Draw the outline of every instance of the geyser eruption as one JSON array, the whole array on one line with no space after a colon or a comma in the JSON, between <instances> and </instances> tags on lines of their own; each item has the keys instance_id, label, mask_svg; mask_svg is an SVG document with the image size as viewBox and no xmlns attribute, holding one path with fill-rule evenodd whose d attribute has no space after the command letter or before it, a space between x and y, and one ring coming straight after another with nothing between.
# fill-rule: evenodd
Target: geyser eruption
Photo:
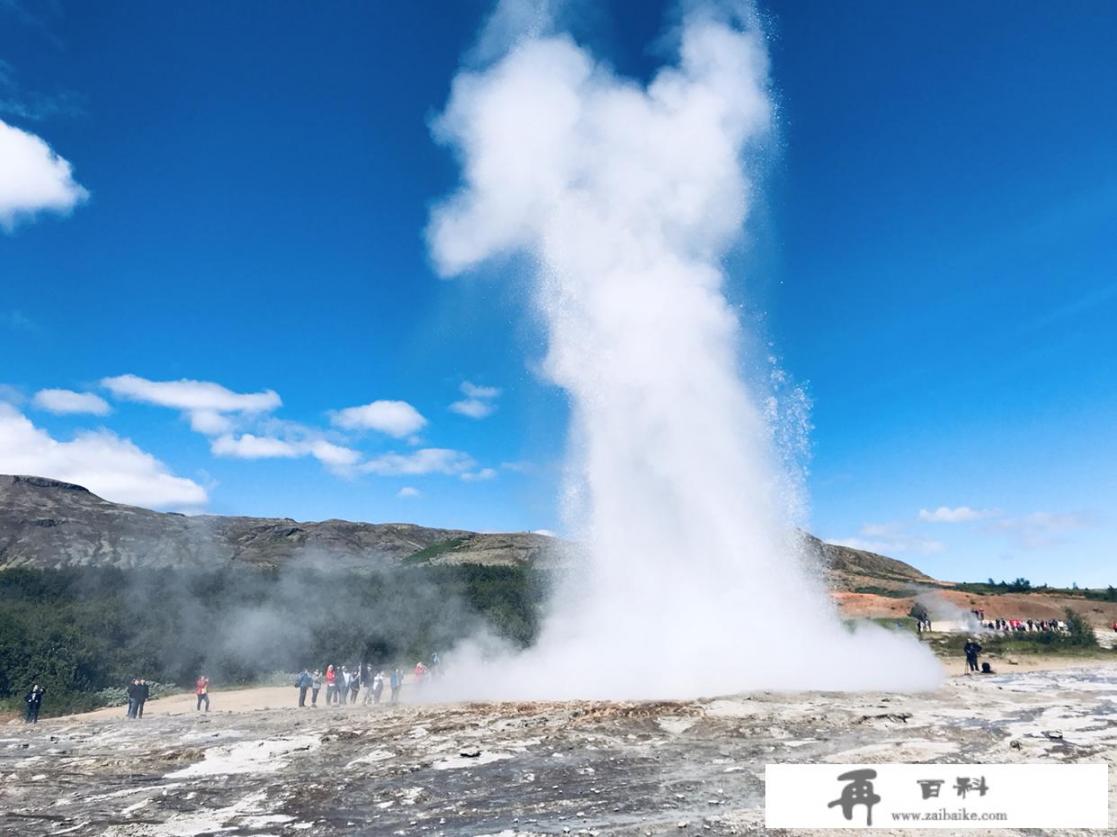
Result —
<instances>
[{"instance_id":1,"label":"geyser eruption","mask_svg":"<svg viewBox=\"0 0 1117 837\"><path fill-rule=\"evenodd\" d=\"M940 667L916 642L881 629L845 630L821 585L804 566L789 509L795 494L773 451L772 430L741 370L742 326L724 294L723 258L737 240L755 195L749 167L771 130L772 110L764 36L740 16L700 7L683 17L677 65L661 69L646 87L618 76L564 34L527 34L490 66L460 73L434 132L461 155L463 186L435 210L429 231L432 254L443 275L459 274L499 255L526 253L534 263L534 299L544 317L550 343L544 372L569 394L572 410L570 469L575 505L571 525L588 558L556 600L537 646L489 667L466 687L473 696L604 697L677 697L760 688L910 689L934 686Z\"/></svg>"}]
</instances>

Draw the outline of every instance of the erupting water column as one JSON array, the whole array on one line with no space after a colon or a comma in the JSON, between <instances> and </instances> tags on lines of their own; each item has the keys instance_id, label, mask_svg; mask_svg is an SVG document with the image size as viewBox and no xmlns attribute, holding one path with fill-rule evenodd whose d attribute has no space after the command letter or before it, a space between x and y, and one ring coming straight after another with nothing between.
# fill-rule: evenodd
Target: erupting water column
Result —
<instances>
[{"instance_id":1,"label":"erupting water column","mask_svg":"<svg viewBox=\"0 0 1117 837\"><path fill-rule=\"evenodd\" d=\"M758 688L924 688L936 684L940 667L916 642L879 629L848 632L822 589L803 564L789 513L792 489L773 453L772 431L741 371L742 326L724 297L722 260L739 236L754 195L748 162L772 132L767 53L762 34L733 15L698 8L683 20L678 65L661 69L646 87L618 77L563 34L524 36L490 67L458 74L447 108L435 125L436 137L461 152L463 188L435 210L429 231L431 251L442 274L458 274L502 253L525 252L536 262L534 298L545 317L550 341L545 373L569 394L573 419L570 458L574 493L581 498L571 522L588 557L586 566L562 593L535 649L490 669L481 681L499 695L629 697L682 696Z\"/></svg>"}]
</instances>

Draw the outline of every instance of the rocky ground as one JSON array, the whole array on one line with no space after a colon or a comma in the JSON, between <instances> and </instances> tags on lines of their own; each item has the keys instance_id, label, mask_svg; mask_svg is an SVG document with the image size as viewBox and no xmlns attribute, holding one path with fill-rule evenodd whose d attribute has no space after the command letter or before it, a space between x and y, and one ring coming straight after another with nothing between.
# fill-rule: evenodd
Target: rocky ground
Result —
<instances>
[{"instance_id":1,"label":"rocky ground","mask_svg":"<svg viewBox=\"0 0 1117 837\"><path fill-rule=\"evenodd\" d=\"M1112 796L1117 760L1117 666L1095 665L1078 669L950 679L934 695L754 694L703 700L653 703L623 702L513 703L249 709L252 696L215 693L215 711L207 715L186 711L185 701L149 705L148 718L128 722L120 711L42 721L36 728L14 722L0 729L0 834L200 835L395 834L761 834L763 829L763 769L770 762L1009 762L1108 761ZM283 690L260 690L258 705L274 707Z\"/></svg>"}]
</instances>

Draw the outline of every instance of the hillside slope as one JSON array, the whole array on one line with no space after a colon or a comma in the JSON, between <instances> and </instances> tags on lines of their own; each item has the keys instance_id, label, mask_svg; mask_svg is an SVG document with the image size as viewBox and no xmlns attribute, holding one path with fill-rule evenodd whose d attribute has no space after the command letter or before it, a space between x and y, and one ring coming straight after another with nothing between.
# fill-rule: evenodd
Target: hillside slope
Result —
<instances>
[{"instance_id":1,"label":"hillside slope","mask_svg":"<svg viewBox=\"0 0 1117 837\"><path fill-rule=\"evenodd\" d=\"M0 569L16 567L54 568L83 566L140 567L218 567L232 561L261 566L279 566L294 561L313 562L334 567L371 567L406 563L556 566L562 560L563 541L532 533L479 533L398 523L373 524L336 520L301 522L286 518L262 518L164 513L110 502L79 486L37 476L0 476ZM903 587L936 582L910 565L883 556L826 543L807 534L805 544L827 570L832 588L853 590L860 586Z\"/></svg>"},{"instance_id":2,"label":"hillside slope","mask_svg":"<svg viewBox=\"0 0 1117 837\"><path fill-rule=\"evenodd\" d=\"M319 563L335 567L364 567L395 564L412 557L435 563L534 564L555 560L555 539L530 533L486 534L397 523L371 524L345 521L299 522L286 518L262 518L164 513L109 502L79 486L39 477L0 475L0 568L23 567L50 568L83 566L142 567L215 567L234 561L261 566L278 566L294 560Z\"/></svg>"}]
</instances>

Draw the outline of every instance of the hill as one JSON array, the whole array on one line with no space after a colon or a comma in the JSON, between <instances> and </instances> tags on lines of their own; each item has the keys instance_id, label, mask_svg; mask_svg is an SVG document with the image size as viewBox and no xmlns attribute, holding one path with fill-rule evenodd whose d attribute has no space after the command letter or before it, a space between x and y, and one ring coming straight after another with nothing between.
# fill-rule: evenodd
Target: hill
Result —
<instances>
[{"instance_id":1,"label":"hill","mask_svg":"<svg viewBox=\"0 0 1117 837\"><path fill-rule=\"evenodd\" d=\"M533 533L481 533L397 523L367 523L338 520L302 522L291 519L166 513L109 502L80 486L40 477L0 475L0 568L62 569L86 567L110 567L119 569L192 567L218 569L231 563L262 567L279 567L295 562L341 568L381 567L402 564L476 564L490 566L531 566L543 568L558 566L568 545L557 539ZM826 543L805 534L805 546L827 571L832 588L852 591L862 587L901 588L937 582L906 563L880 555Z\"/></svg>"},{"instance_id":2,"label":"hill","mask_svg":"<svg viewBox=\"0 0 1117 837\"><path fill-rule=\"evenodd\" d=\"M400 523L358 523L340 520L300 522L287 518L264 518L166 513L109 502L80 486L39 477L0 475L0 568L62 569L79 567L150 568L219 568L232 562L271 568L295 561L344 568L376 567L401 563L512 565L546 565L559 559L556 539L532 533L489 534Z\"/></svg>"}]
</instances>

